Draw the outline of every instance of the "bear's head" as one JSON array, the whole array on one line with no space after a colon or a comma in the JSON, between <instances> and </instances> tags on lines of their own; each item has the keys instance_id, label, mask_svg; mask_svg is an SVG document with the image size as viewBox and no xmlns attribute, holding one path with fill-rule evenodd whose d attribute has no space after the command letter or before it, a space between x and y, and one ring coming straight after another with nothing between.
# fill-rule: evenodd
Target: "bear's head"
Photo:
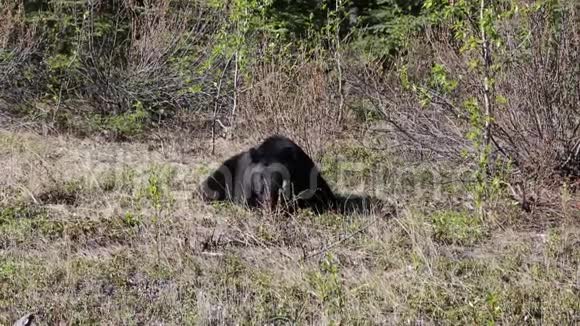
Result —
<instances>
[{"instance_id":1,"label":"bear's head","mask_svg":"<svg viewBox=\"0 0 580 326\"><path fill-rule=\"evenodd\" d=\"M288 167L288 163L279 157L265 156L261 155L258 151L250 148L251 165L247 168L244 178L244 183L250 187L244 187L252 192L249 205L254 206L265 206L274 209L278 204L281 198L289 199L290 195L291 181L291 172Z\"/></svg>"}]
</instances>

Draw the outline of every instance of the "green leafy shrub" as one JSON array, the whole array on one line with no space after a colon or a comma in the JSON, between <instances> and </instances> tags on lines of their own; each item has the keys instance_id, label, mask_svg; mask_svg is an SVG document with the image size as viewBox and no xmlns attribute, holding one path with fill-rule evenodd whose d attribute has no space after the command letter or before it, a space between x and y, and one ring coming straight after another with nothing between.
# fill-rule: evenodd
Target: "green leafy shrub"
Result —
<instances>
[{"instance_id":1,"label":"green leafy shrub","mask_svg":"<svg viewBox=\"0 0 580 326\"><path fill-rule=\"evenodd\" d=\"M480 219L465 212L443 211L445 212L438 212L432 216L432 221L434 229L434 239L437 241L448 244L469 245L476 243L486 236L486 231L485 226Z\"/></svg>"}]
</instances>

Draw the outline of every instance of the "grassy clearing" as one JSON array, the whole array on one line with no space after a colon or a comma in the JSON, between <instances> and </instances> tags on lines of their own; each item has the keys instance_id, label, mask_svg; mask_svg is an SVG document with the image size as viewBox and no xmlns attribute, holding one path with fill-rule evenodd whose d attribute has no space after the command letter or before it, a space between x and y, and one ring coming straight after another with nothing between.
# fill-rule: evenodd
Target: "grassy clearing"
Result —
<instances>
[{"instance_id":1,"label":"grassy clearing","mask_svg":"<svg viewBox=\"0 0 580 326\"><path fill-rule=\"evenodd\" d=\"M192 195L197 175L208 168L197 164L179 165L174 153L139 163L140 148L126 150L117 165L100 161L91 163L66 160L50 154L74 147L79 158L94 146L30 140L26 150L14 145L21 142L1 142L0 160L15 171L23 169L38 152L53 178L45 178L46 170L29 169L19 175L9 177L0 197L0 324L8 324L27 312L35 312L41 324L139 324L143 323L232 324L574 324L580 316L580 290L578 284L578 268L580 261L580 229L574 214L566 221L545 230L528 231L480 221L467 209L452 207L458 191L449 188L438 205L428 201L426 196L402 206L397 215L390 218L378 214L342 216L330 214L317 216L306 210L289 217L252 212L230 204L204 205ZM384 160L365 156L365 164ZM115 151L114 143L97 149ZM25 186L31 194L18 191Z\"/></svg>"}]
</instances>

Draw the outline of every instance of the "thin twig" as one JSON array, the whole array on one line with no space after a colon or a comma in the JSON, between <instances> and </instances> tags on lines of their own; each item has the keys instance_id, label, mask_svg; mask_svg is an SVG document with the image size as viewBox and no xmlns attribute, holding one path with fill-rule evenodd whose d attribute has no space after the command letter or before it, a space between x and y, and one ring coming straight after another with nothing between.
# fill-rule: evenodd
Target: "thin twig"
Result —
<instances>
[{"instance_id":1,"label":"thin twig","mask_svg":"<svg viewBox=\"0 0 580 326\"><path fill-rule=\"evenodd\" d=\"M234 86L233 101L233 105L230 122L230 126L234 126L235 121L235 117L237 106L237 102L238 88L237 86L238 82L238 78L239 62L238 53L237 53L233 56L235 56L235 60L234 65L235 63L234 73L233 88Z\"/></svg>"},{"instance_id":2,"label":"thin twig","mask_svg":"<svg viewBox=\"0 0 580 326\"><path fill-rule=\"evenodd\" d=\"M214 257L220 257L224 256L224 253L216 252L201 252L202 255Z\"/></svg>"},{"instance_id":3,"label":"thin twig","mask_svg":"<svg viewBox=\"0 0 580 326\"><path fill-rule=\"evenodd\" d=\"M227 62L222 72L218 85L216 95L214 99L214 107L212 121L212 149L211 151L213 156L215 153L215 130L216 124L217 112L219 109L219 99L221 91L222 82L228 68L233 58L233 55Z\"/></svg>"},{"instance_id":4,"label":"thin twig","mask_svg":"<svg viewBox=\"0 0 580 326\"><path fill-rule=\"evenodd\" d=\"M325 247L321 250L308 254L303 257L304 261L315 256L317 256L328 251L329 250L334 248L346 241L361 233L367 229L378 221L378 218L374 218L374 219L362 227L343 238Z\"/></svg>"},{"instance_id":5,"label":"thin twig","mask_svg":"<svg viewBox=\"0 0 580 326\"><path fill-rule=\"evenodd\" d=\"M338 75L337 77L338 79L339 105L338 110L339 110L338 117L338 122L341 123L342 121L342 116L344 103L343 84L342 78L341 55L340 50L341 52L340 35L340 21L339 12L342 8L342 0L336 0L336 9L337 17L335 41L336 42L335 57L337 67Z\"/></svg>"}]
</instances>

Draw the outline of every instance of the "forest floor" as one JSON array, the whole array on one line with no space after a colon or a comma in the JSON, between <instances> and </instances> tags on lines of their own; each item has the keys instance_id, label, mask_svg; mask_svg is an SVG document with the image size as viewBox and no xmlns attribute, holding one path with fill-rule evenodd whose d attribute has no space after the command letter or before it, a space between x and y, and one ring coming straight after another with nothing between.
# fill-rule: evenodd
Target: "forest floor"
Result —
<instances>
[{"instance_id":1,"label":"forest floor","mask_svg":"<svg viewBox=\"0 0 580 326\"><path fill-rule=\"evenodd\" d=\"M463 188L444 187L437 202L426 196L413 200L396 199L397 212L389 215L379 209L369 214L338 215L329 213L318 216L306 209L290 216L255 212L229 204L205 204L194 193L199 182L224 159L250 146L249 142L218 139L214 156L209 154L211 143L208 139L174 140L152 143L119 143L90 138L81 139L69 136L44 136L32 132L0 130L0 324L8 325L26 313L34 313L40 325L105 324L109 325L182 324L220 325L247 324L297 325L356 324L513 324L571 325L580 322L580 211L571 209L559 220L531 226L529 220L521 217L515 206L485 222L474 216ZM371 164L386 158L366 156L362 162ZM361 153L351 148L348 153Z\"/></svg>"}]
</instances>

